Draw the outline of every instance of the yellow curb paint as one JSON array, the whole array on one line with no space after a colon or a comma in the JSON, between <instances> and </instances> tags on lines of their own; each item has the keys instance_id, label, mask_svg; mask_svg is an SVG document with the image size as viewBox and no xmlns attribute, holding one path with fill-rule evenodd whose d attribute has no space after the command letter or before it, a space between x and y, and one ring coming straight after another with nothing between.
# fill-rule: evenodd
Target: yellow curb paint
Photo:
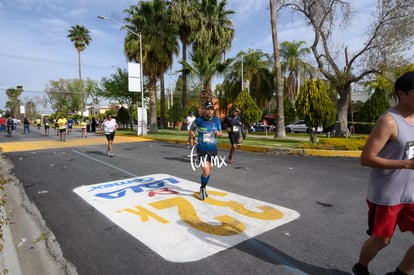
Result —
<instances>
[{"instance_id":1,"label":"yellow curb paint","mask_svg":"<svg viewBox=\"0 0 414 275\"><path fill-rule=\"evenodd\" d=\"M49 140L33 141L34 140L26 141L0 143L0 148L3 153L15 152L28 151L49 149L53 149L84 146L97 145L103 145L108 143L104 135L103 137L73 138L67 138L65 142L58 141L56 136L53 140ZM150 141L151 139L140 137L116 136L115 139L115 143L126 143L137 142Z\"/></svg>"}]
</instances>

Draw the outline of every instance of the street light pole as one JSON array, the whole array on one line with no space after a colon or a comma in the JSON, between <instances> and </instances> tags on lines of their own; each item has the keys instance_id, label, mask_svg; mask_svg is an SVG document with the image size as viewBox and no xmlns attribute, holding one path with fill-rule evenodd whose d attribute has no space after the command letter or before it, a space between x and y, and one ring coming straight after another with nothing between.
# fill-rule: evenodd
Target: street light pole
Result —
<instances>
[{"instance_id":1,"label":"street light pole","mask_svg":"<svg viewBox=\"0 0 414 275\"><path fill-rule=\"evenodd\" d=\"M100 19L107 20L112 22L118 25L122 28L135 35L139 38L140 56L140 79L141 99L141 135L144 135L144 102L143 81L143 73L142 52L142 37L141 33L138 33L130 29L125 25L122 24L111 18L103 16L96 16Z\"/></svg>"},{"instance_id":2,"label":"street light pole","mask_svg":"<svg viewBox=\"0 0 414 275\"><path fill-rule=\"evenodd\" d=\"M254 51L241 55L241 91L243 91L244 85L244 67L242 66L244 66L243 62L244 64L244 57L251 54L259 52L260 51Z\"/></svg>"},{"instance_id":3,"label":"street light pole","mask_svg":"<svg viewBox=\"0 0 414 275\"><path fill-rule=\"evenodd\" d=\"M241 91L243 91L244 87L244 83L243 85L244 79L244 71L243 67L244 59L244 55L242 55L241 58Z\"/></svg>"}]
</instances>

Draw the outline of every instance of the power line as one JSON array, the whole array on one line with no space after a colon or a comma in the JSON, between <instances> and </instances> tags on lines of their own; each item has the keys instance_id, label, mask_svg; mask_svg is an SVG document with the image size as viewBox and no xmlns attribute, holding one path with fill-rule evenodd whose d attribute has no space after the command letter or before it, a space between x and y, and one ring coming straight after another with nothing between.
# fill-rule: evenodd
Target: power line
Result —
<instances>
[{"instance_id":1,"label":"power line","mask_svg":"<svg viewBox=\"0 0 414 275\"><path fill-rule=\"evenodd\" d=\"M70 62L59 60L48 59L29 56L20 55L16 54L12 54L0 52L0 56L8 57L12 59L29 60L41 63L53 64L60 65L64 65L77 66L78 64L74 62ZM86 64L82 64L82 67L96 68L101 69L109 69L113 67L107 66L109 67L103 66Z\"/></svg>"}]
</instances>

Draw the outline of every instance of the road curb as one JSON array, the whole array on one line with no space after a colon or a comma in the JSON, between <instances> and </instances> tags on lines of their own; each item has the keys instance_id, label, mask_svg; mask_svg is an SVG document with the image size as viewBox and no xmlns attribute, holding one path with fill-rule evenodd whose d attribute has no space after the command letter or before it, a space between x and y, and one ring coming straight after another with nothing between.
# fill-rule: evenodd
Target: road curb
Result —
<instances>
[{"instance_id":1,"label":"road curb","mask_svg":"<svg viewBox=\"0 0 414 275\"><path fill-rule=\"evenodd\" d=\"M360 157L361 151L359 150L333 150L311 149L305 149L283 148L274 148L257 146L247 145L241 145L237 150L245 151L261 153L266 153L284 155L295 155L310 156L333 157L354 157L352 158ZM150 139L161 141L169 143L181 144L185 145L186 141L179 140L167 138L147 137ZM218 148L225 149L230 149L230 144L222 144L218 143Z\"/></svg>"}]
</instances>

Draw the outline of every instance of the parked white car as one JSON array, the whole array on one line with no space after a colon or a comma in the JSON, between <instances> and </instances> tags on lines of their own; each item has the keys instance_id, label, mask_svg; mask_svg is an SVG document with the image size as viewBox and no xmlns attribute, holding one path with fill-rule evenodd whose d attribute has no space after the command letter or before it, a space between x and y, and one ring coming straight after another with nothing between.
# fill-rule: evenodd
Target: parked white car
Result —
<instances>
[{"instance_id":1,"label":"parked white car","mask_svg":"<svg viewBox=\"0 0 414 275\"><path fill-rule=\"evenodd\" d=\"M301 133L299 132L306 133L310 133L310 128L306 125L304 120L300 120L286 126L286 132L289 133L293 132L294 133ZM319 133L323 132L323 127L321 126L319 126L316 132Z\"/></svg>"}]
</instances>

